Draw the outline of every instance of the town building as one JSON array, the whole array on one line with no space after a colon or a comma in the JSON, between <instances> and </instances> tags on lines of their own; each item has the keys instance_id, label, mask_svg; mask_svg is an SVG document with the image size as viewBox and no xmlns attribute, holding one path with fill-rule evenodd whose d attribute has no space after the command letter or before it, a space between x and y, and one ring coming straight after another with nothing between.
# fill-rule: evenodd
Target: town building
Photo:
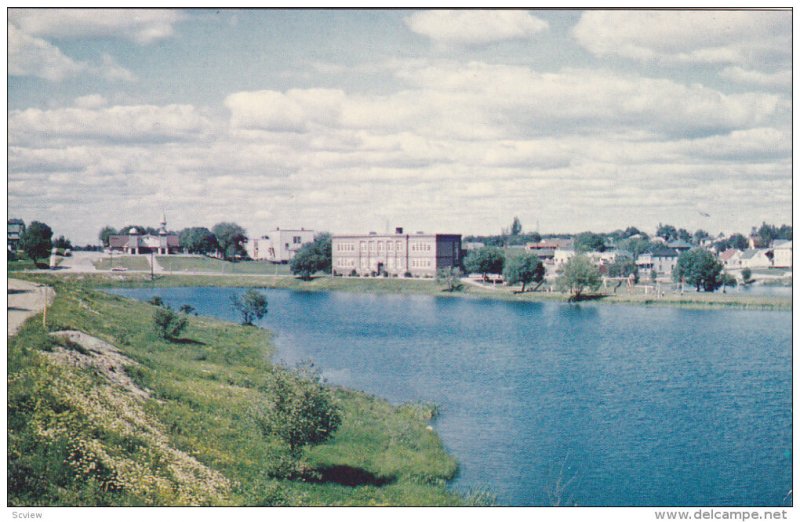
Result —
<instances>
[{"instance_id":1,"label":"town building","mask_svg":"<svg viewBox=\"0 0 800 522\"><path fill-rule=\"evenodd\" d=\"M7 248L9 252L15 253L19 248L19 241L26 228L23 220L14 218L12 218L7 220Z\"/></svg>"},{"instance_id":2,"label":"town building","mask_svg":"<svg viewBox=\"0 0 800 522\"><path fill-rule=\"evenodd\" d=\"M742 251L735 249L727 249L719 255L719 259L723 264L726 269L737 269L741 268L741 259Z\"/></svg>"},{"instance_id":3,"label":"town building","mask_svg":"<svg viewBox=\"0 0 800 522\"><path fill-rule=\"evenodd\" d=\"M771 250L765 248L751 249L753 248L745 250L741 255L740 262L742 268L758 269L761 268L769 268L773 266L773 254Z\"/></svg>"},{"instance_id":4,"label":"town building","mask_svg":"<svg viewBox=\"0 0 800 522\"><path fill-rule=\"evenodd\" d=\"M648 273L654 270L657 274L662 275L671 276L671 275L677 264L679 253L677 250L660 246L652 249L652 251L641 254L637 257L636 263L640 273Z\"/></svg>"},{"instance_id":5,"label":"town building","mask_svg":"<svg viewBox=\"0 0 800 522\"><path fill-rule=\"evenodd\" d=\"M165 214L162 214L162 217L157 235L149 234L145 234L141 231L133 227L123 233L109 236L109 249L113 252L120 252L134 255L155 253L161 255L176 254L180 252L180 244L178 235L167 231L166 226L167 224Z\"/></svg>"},{"instance_id":6,"label":"town building","mask_svg":"<svg viewBox=\"0 0 800 522\"><path fill-rule=\"evenodd\" d=\"M269 261L275 263L285 263L290 261L295 255L298 250L304 245L314 241L314 230L306 230L305 228L295 229L283 229L278 228L258 238L249 238L245 246L248 254L251 259L259 261Z\"/></svg>"},{"instance_id":7,"label":"town building","mask_svg":"<svg viewBox=\"0 0 800 522\"><path fill-rule=\"evenodd\" d=\"M792 268L792 240L775 240L773 243L773 267L778 268Z\"/></svg>"},{"instance_id":8,"label":"town building","mask_svg":"<svg viewBox=\"0 0 800 522\"><path fill-rule=\"evenodd\" d=\"M434 277L438 269L445 268L459 267L462 259L461 234L427 234L421 231L414 234L405 234L402 228L397 228L394 234L379 234L375 233L350 235L333 235L332 240L332 275L378 275L403 276L407 274L416 277Z\"/></svg>"}]
</instances>

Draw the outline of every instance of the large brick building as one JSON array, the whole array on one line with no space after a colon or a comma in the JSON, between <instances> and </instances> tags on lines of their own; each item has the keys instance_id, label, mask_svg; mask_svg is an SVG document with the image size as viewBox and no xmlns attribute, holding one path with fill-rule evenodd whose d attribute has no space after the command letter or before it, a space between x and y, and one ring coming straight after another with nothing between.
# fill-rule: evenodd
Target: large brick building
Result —
<instances>
[{"instance_id":1,"label":"large brick building","mask_svg":"<svg viewBox=\"0 0 800 522\"><path fill-rule=\"evenodd\" d=\"M461 234L427 234L420 232L413 234L404 234L402 228L397 228L394 234L336 235L332 236L332 271L334 275L381 275L402 276L406 274L418 277L433 277L440 268L458 267L461 263Z\"/></svg>"}]
</instances>

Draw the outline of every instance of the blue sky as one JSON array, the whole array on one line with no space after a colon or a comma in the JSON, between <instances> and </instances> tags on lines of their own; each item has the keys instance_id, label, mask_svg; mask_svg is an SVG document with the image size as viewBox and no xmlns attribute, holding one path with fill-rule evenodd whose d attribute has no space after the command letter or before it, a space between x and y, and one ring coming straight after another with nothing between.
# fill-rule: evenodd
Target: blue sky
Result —
<instances>
[{"instance_id":1,"label":"blue sky","mask_svg":"<svg viewBox=\"0 0 800 522\"><path fill-rule=\"evenodd\" d=\"M630 225L652 231L659 222L712 232L746 231L761 220L778 224L791 221L791 12L694 11L603 11L215 10L10 10L8 18L9 215L45 221L77 243L94 242L102 225L156 224L165 208L171 229L236 220L255 237L277 226L346 232L384 230L387 225L434 232L496 233L518 215L525 229L546 232L608 231Z\"/></svg>"}]
</instances>

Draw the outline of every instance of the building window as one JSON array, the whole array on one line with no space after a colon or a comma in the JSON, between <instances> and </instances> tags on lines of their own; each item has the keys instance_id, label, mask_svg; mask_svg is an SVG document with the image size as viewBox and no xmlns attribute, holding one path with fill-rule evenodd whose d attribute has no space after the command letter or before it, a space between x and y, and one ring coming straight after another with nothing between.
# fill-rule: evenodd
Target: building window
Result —
<instances>
[{"instance_id":1,"label":"building window","mask_svg":"<svg viewBox=\"0 0 800 522\"><path fill-rule=\"evenodd\" d=\"M366 242L362 241L360 243L360 251L362 252L366 252L367 248Z\"/></svg>"},{"instance_id":2,"label":"building window","mask_svg":"<svg viewBox=\"0 0 800 522\"><path fill-rule=\"evenodd\" d=\"M377 244L377 248L378 252L382 252L383 250L383 242L381 241L380 240Z\"/></svg>"},{"instance_id":3,"label":"building window","mask_svg":"<svg viewBox=\"0 0 800 522\"><path fill-rule=\"evenodd\" d=\"M301 244L301 237L299 236L293 236L293 244Z\"/></svg>"},{"instance_id":4,"label":"building window","mask_svg":"<svg viewBox=\"0 0 800 522\"><path fill-rule=\"evenodd\" d=\"M389 251L393 251L393 243L392 241L388 241L387 244L387 250Z\"/></svg>"},{"instance_id":5,"label":"building window","mask_svg":"<svg viewBox=\"0 0 800 522\"><path fill-rule=\"evenodd\" d=\"M397 252L401 252L402 250L402 242L400 241L396 241L396 250Z\"/></svg>"}]
</instances>

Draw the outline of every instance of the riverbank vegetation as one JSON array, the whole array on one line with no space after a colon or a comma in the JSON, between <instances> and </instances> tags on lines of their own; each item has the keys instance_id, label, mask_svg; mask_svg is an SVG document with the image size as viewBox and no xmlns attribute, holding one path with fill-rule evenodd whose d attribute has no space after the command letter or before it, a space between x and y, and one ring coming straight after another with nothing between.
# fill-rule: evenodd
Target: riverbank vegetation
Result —
<instances>
[{"instance_id":1,"label":"riverbank vegetation","mask_svg":"<svg viewBox=\"0 0 800 522\"><path fill-rule=\"evenodd\" d=\"M472 298L540 302L545 301L568 302L571 294L567 292L551 291L519 292L520 287L476 282L464 285L459 291L447 292L447 285L433 279L417 278L376 278L319 276L306 280L291 276L261 276L161 275L151 280L149 274L83 274L35 275L31 273L18 273L14 276L27 279L31 277L44 278L49 281L65 280L79 282L86 287L112 287L145 288L202 286L272 288L278 288L302 291L337 291L361 293L415 295L425 295L455 298ZM754 295L739 291L716 292L712 293L689 290L682 293L664 290L658 295L651 289L646 294L643 286L632 291L601 288L583 297L598 303L658 306L677 306L686 308L729 309L792 310L792 300L790 295Z\"/></svg>"},{"instance_id":2,"label":"riverbank vegetation","mask_svg":"<svg viewBox=\"0 0 800 522\"><path fill-rule=\"evenodd\" d=\"M276 375L285 380L289 372L270 363L273 350L269 331L188 315L186 328L176 337L163 338L151 327L156 306L105 294L93 287L124 282L137 285L146 282L138 276L63 277L24 274L25 278L53 285L57 296L48 311L46 328L40 315L26 322L19 334L8 340L8 503L13 506L106 505L458 505L471 501L447 490L446 484L457 472L455 460L446 453L437 435L426 427L434 410L424 405L393 405L362 393L339 388L327 388L340 420L331 438L310 441L322 443L298 449L259 423L259 413L274 399Z\"/></svg>"}]
</instances>

